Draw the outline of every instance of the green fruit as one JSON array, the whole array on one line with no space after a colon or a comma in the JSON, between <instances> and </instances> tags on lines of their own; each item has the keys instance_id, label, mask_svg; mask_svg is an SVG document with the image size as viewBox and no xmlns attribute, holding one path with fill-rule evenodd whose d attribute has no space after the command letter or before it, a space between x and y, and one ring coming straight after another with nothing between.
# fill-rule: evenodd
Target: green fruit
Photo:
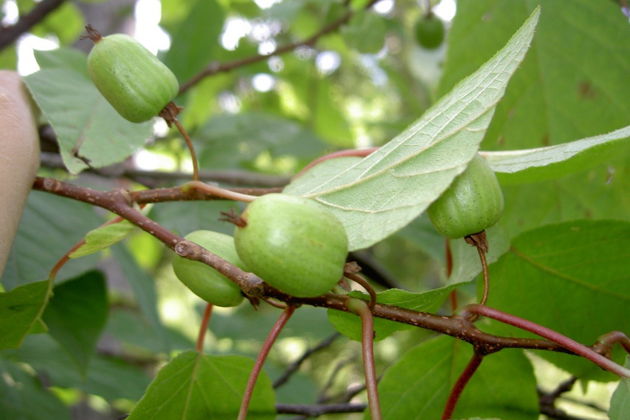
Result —
<instances>
[{"instance_id":1,"label":"green fruit","mask_svg":"<svg viewBox=\"0 0 630 420\"><path fill-rule=\"evenodd\" d=\"M175 274L191 291L206 301L217 306L229 307L239 305L244 298L238 286L232 281L204 263L176 256L172 263ZM212 231L200 230L189 234L184 238L195 243L242 269L246 270L245 266L235 251L233 237Z\"/></svg>"},{"instance_id":2,"label":"green fruit","mask_svg":"<svg viewBox=\"0 0 630 420\"><path fill-rule=\"evenodd\" d=\"M444 40L445 34L445 29L442 20L432 14L422 18L416 23L415 32L416 39L419 45L427 49L435 49L439 47Z\"/></svg>"},{"instance_id":3,"label":"green fruit","mask_svg":"<svg viewBox=\"0 0 630 420\"><path fill-rule=\"evenodd\" d=\"M473 234L478 233L495 224L502 215L504 203L502 191L495 174L481 156L476 155L463 173L459 175L445 192L428 208L428 214L436 230L446 236L452 238L464 237Z\"/></svg>"},{"instance_id":4,"label":"green fruit","mask_svg":"<svg viewBox=\"0 0 630 420\"><path fill-rule=\"evenodd\" d=\"M91 78L98 89L121 116L130 121L135 122L146 121L159 114L162 109L177 95L179 87L177 80L173 73L149 51L131 37L123 34L116 34L95 39L95 44L88 57L88 71Z\"/></svg>"},{"instance_id":5,"label":"green fruit","mask_svg":"<svg viewBox=\"0 0 630 420\"><path fill-rule=\"evenodd\" d=\"M314 201L301 197L282 194L269 194L258 198L249 205L241 216L246 225L235 229L235 244L238 254L251 270L272 286L288 294L298 297L312 297L321 295L333 288L342 277L348 248L348 242L344 227L332 213Z\"/></svg>"}]
</instances>

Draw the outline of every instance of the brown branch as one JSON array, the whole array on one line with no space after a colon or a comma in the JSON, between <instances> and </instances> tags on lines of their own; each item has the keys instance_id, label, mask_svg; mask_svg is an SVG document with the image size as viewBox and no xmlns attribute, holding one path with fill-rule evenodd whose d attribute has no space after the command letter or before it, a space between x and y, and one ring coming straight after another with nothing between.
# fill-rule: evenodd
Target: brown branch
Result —
<instances>
[{"instance_id":1,"label":"brown branch","mask_svg":"<svg viewBox=\"0 0 630 420\"><path fill-rule=\"evenodd\" d=\"M14 25L2 28L0 31L0 51L11 44L26 32L38 23L43 20L52 12L62 5L65 0L44 0L35 5L28 13L20 17L20 18Z\"/></svg>"},{"instance_id":2,"label":"brown branch","mask_svg":"<svg viewBox=\"0 0 630 420\"><path fill-rule=\"evenodd\" d=\"M235 69L260 62L266 60L271 57L282 55L295 50L300 47L312 46L322 37L330 33L335 31L348 22L354 14L354 11L350 10L341 17L327 25L311 36L303 40L290 43L281 46L271 53L263 55L256 55L224 63L212 63L189 80L181 85L179 93L181 94L185 92L205 78L216 74L229 72ZM366 4L365 9L369 8L380 0L371 0Z\"/></svg>"},{"instance_id":3,"label":"brown branch","mask_svg":"<svg viewBox=\"0 0 630 420\"><path fill-rule=\"evenodd\" d=\"M257 275L244 271L198 245L176 235L150 219L135 208L133 198L136 194L123 190L99 191L48 178L37 177L32 185L34 189L51 193L95 205L110 211L124 218L158 239L180 256L207 264L236 283L247 296L271 298L296 306L304 304L319 307L323 307L348 312L346 296L330 294L309 298L297 298L281 292L267 285ZM502 337L486 333L480 330L465 316L443 316L401 308L384 304L376 304L373 309L374 316L431 330L471 343L478 354L485 355L507 348L535 349L576 354L564 345L543 339ZM471 305L468 310L475 307Z\"/></svg>"}]
</instances>

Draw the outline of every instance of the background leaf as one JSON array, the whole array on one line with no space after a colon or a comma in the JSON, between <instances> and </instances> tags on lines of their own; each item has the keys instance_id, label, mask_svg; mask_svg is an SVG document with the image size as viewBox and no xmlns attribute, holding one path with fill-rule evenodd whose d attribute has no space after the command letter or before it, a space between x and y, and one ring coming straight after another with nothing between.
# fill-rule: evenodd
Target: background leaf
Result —
<instances>
[{"instance_id":1,"label":"background leaf","mask_svg":"<svg viewBox=\"0 0 630 420\"><path fill-rule=\"evenodd\" d=\"M610 420L623 420L626 415L630 412L630 378L626 378L621 380L614 393L610 402L610 408L609 412ZM625 366L630 368L630 360L627 356Z\"/></svg>"},{"instance_id":2,"label":"background leaf","mask_svg":"<svg viewBox=\"0 0 630 420\"><path fill-rule=\"evenodd\" d=\"M31 331L38 321L47 302L50 294L50 281L44 281L32 283L18 287L9 292L0 293L0 349L19 347L27 334Z\"/></svg>"},{"instance_id":3,"label":"background leaf","mask_svg":"<svg viewBox=\"0 0 630 420\"><path fill-rule=\"evenodd\" d=\"M527 319L558 331L586 345L592 345L600 335L613 330L630 331L630 319L626 316L630 298L630 286L627 261L630 248L630 223L617 221L576 221L543 227L524 233L513 241L510 251L490 267L491 289L488 305ZM541 351L541 356L577 376L584 379L611 380L612 376L582 358ZM509 327L493 324L492 332L522 336L527 334Z\"/></svg>"},{"instance_id":4,"label":"background leaf","mask_svg":"<svg viewBox=\"0 0 630 420\"><path fill-rule=\"evenodd\" d=\"M192 420L199 419L219 419L236 418L249 373L254 364L252 360L238 356L212 356L191 352L184 352L163 367L143 397L128 418L132 420L151 418L157 420L184 419ZM257 419L275 419L274 396L270 381L262 371L251 400L248 418Z\"/></svg>"},{"instance_id":5,"label":"background leaf","mask_svg":"<svg viewBox=\"0 0 630 420\"><path fill-rule=\"evenodd\" d=\"M321 186L311 189L301 188L299 177L284 192L311 197L329 208L345 226L349 238L349 249L354 250L369 246L404 226L419 214L448 187L453 178L464 170L468 161L472 158L491 118L495 104L500 98L510 77L527 50L537 21L537 11L530 18L508 44L480 69L452 91L409 128L378 150L336 176L322 180Z\"/></svg>"},{"instance_id":6,"label":"background leaf","mask_svg":"<svg viewBox=\"0 0 630 420\"><path fill-rule=\"evenodd\" d=\"M56 134L64 163L70 172L76 174L89 166L98 168L122 161L142 146L151 134L151 123L134 124L125 120L113 109L83 72L74 71L69 67L78 64L72 61L67 68L60 68L56 62L54 68L45 68L25 78L25 82L35 101Z\"/></svg>"},{"instance_id":7,"label":"background leaf","mask_svg":"<svg viewBox=\"0 0 630 420\"><path fill-rule=\"evenodd\" d=\"M106 322L108 310L107 291L103 274L97 271L91 271L79 277L60 284L53 289L53 295L43 315L43 320L49 328L50 335L55 338L70 355L73 360L78 366L81 373L85 374L91 358L95 350L97 342Z\"/></svg>"},{"instance_id":8,"label":"background leaf","mask_svg":"<svg viewBox=\"0 0 630 420\"><path fill-rule=\"evenodd\" d=\"M510 149L545 146L608 132L629 125L630 105L626 99L630 94L630 85L623 82L630 70L630 44L619 41L630 37L630 26L615 3L605 1L575 0L569 9L563 0L482 0L460 2L448 39L449 45L444 73L440 81L439 94L445 94L461 79L493 54L538 4L543 5L537 37L521 67L514 75L489 127L482 145L483 149Z\"/></svg>"}]
</instances>

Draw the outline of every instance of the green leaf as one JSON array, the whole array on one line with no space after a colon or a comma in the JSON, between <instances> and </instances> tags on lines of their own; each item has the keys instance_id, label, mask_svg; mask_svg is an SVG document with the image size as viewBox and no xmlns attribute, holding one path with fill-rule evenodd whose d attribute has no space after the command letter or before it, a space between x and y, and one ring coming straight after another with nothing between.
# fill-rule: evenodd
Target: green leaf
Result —
<instances>
[{"instance_id":1,"label":"green leaf","mask_svg":"<svg viewBox=\"0 0 630 420\"><path fill-rule=\"evenodd\" d=\"M444 72L438 92L445 93L459 80L491 56L504 41L537 4L543 5L536 38L525 60L510 82L505 96L497 107L495 116L486 134L483 146L489 149L509 149L545 146L605 133L628 125L630 112L630 86L627 82L627 76L630 72L630 44L618 41L630 38L630 26L616 3L605 1L579 0L571 2L571 8L562 0L479 0L460 3L449 36L449 44Z\"/></svg>"},{"instance_id":2,"label":"green leaf","mask_svg":"<svg viewBox=\"0 0 630 420\"><path fill-rule=\"evenodd\" d=\"M52 32L57 37L62 45L70 44L78 38L84 29L84 20L81 12L75 4L65 2L45 19L31 30L33 34L44 38Z\"/></svg>"},{"instance_id":3,"label":"green leaf","mask_svg":"<svg viewBox=\"0 0 630 420\"><path fill-rule=\"evenodd\" d=\"M181 354L162 368L142 399L128 417L129 420L148 419L162 420L181 419L191 420L200 419L208 420L236 418L249 373L253 366L253 360L239 356L211 356L189 351ZM269 378L261 371L251 401L248 418L255 419L275 419L275 399Z\"/></svg>"},{"instance_id":4,"label":"green leaf","mask_svg":"<svg viewBox=\"0 0 630 420\"><path fill-rule=\"evenodd\" d=\"M348 234L351 251L372 245L403 227L416 217L445 190L455 177L464 170L467 164L474 155L493 114L494 107L501 97L511 75L516 69L526 52L533 35L538 16L537 10L523 25L506 46L481 68L455 88L409 128L375 152L335 176L323 179L317 188L302 188L299 178L287 188L285 192L311 197L329 208L344 225Z\"/></svg>"},{"instance_id":5,"label":"green leaf","mask_svg":"<svg viewBox=\"0 0 630 420\"><path fill-rule=\"evenodd\" d=\"M410 350L385 372L378 387L381 400L383 419L397 420L401 419L410 420L438 419L443 411L449 392L471 357L472 351L470 344L445 336L428 340ZM530 364L522 352L510 350L489 355L485 357L480 366L463 391L453 417L458 419L472 416L491 417L514 420L537 420L539 415L536 381Z\"/></svg>"},{"instance_id":6,"label":"green leaf","mask_svg":"<svg viewBox=\"0 0 630 420\"><path fill-rule=\"evenodd\" d=\"M162 324L158 310L157 295L154 279L138 265L136 261L123 244L119 244L112 247L112 255L134 293L137 302L143 317L146 322L146 327L147 333L151 333L161 345L161 351L169 351L169 342Z\"/></svg>"},{"instance_id":7,"label":"green leaf","mask_svg":"<svg viewBox=\"0 0 630 420\"><path fill-rule=\"evenodd\" d=\"M481 152L491 167L497 174L502 183L509 183L534 182L546 179L558 178L574 172L584 171L604 162L618 154L628 150L630 135L630 126L609 133L557 145L539 148L498 152Z\"/></svg>"},{"instance_id":8,"label":"green leaf","mask_svg":"<svg viewBox=\"0 0 630 420\"><path fill-rule=\"evenodd\" d=\"M50 281L46 280L29 284L15 288L9 292L0 293L0 349L19 347L26 336L30 332L39 324L40 317L49 298L50 294Z\"/></svg>"},{"instance_id":9,"label":"green leaf","mask_svg":"<svg viewBox=\"0 0 630 420\"><path fill-rule=\"evenodd\" d=\"M433 312L437 310L448 296L450 292L461 284L454 284L449 286L436 289L421 293L417 293L396 289L389 289L383 292L377 293L377 302L383 304L387 304L402 308L425 312ZM361 341L361 319L355 315L332 309L328 309L328 319L338 331L350 338L357 341ZM375 340L382 340L397 331L409 329L409 325L379 318L375 318L374 321ZM349 295L369 302L369 297L363 293L353 292Z\"/></svg>"},{"instance_id":10,"label":"green leaf","mask_svg":"<svg viewBox=\"0 0 630 420\"><path fill-rule=\"evenodd\" d=\"M0 359L0 412L4 418L18 420L70 420L70 410L58 399L43 386L40 378L38 378L22 366Z\"/></svg>"},{"instance_id":11,"label":"green leaf","mask_svg":"<svg viewBox=\"0 0 630 420\"><path fill-rule=\"evenodd\" d=\"M354 15L350 23L342 28L341 33L344 38L350 47L355 49L361 53L369 53L374 54L378 52L383 48L386 32L386 25L383 17L376 14L374 12L362 10Z\"/></svg>"},{"instance_id":12,"label":"green leaf","mask_svg":"<svg viewBox=\"0 0 630 420\"><path fill-rule=\"evenodd\" d=\"M79 277L63 283L54 288L52 297L43 315L44 322L48 325L50 335L56 339L78 366L81 373L85 374L96 347L97 342L106 322L108 310L107 292L103 274L98 271L91 271Z\"/></svg>"},{"instance_id":13,"label":"green leaf","mask_svg":"<svg viewBox=\"0 0 630 420\"><path fill-rule=\"evenodd\" d=\"M11 288L46 278L56 262L82 238L85 232L90 230L102 223L102 219L97 215L92 206L62 197L39 191L32 191L29 196L3 276L2 281L7 288ZM57 281L74 277L92 268L97 262L96 258L89 257L84 259L72 261L66 264L57 275Z\"/></svg>"},{"instance_id":14,"label":"green leaf","mask_svg":"<svg viewBox=\"0 0 630 420\"><path fill-rule=\"evenodd\" d=\"M630 319L627 315L630 304L630 285L628 274L628 251L630 247L630 223L617 221L575 221L539 228L523 233L513 241L510 251L490 268L491 287L488 305L527 319L557 331L585 345L592 345L604 333L615 330L630 331ZM583 358L542 351L539 355L582 379L609 380L613 377ZM513 328L493 323L493 332L523 336L528 334Z\"/></svg>"},{"instance_id":15,"label":"green leaf","mask_svg":"<svg viewBox=\"0 0 630 420\"><path fill-rule=\"evenodd\" d=\"M624 420L630 412L630 378L623 378L614 392L610 402L609 416L611 420ZM626 362L625 366L630 368L630 357L626 357Z\"/></svg>"},{"instance_id":16,"label":"green leaf","mask_svg":"<svg viewBox=\"0 0 630 420\"><path fill-rule=\"evenodd\" d=\"M73 48L62 47L52 50L36 50L33 52L37 62L41 69L63 69L81 73L87 78L88 76L86 62L86 55L82 52Z\"/></svg>"},{"instance_id":17,"label":"green leaf","mask_svg":"<svg viewBox=\"0 0 630 420\"><path fill-rule=\"evenodd\" d=\"M294 161L291 167L286 168L285 172L295 171L299 163L296 158L306 162L324 151L323 143L312 133L293 121L269 114L257 112L252 112L233 115L219 115L210 119L195 136L195 140L200 143L199 153L202 166L215 169L254 168L254 160L263 153L268 153L273 158L278 158L284 156L291 156Z\"/></svg>"},{"instance_id":18,"label":"green leaf","mask_svg":"<svg viewBox=\"0 0 630 420\"><path fill-rule=\"evenodd\" d=\"M120 399L139 400L150 382L148 374L143 367L130 364L130 361L106 356L95 355L91 361L86 374L80 373L76 363L50 335L44 334L28 336L21 347L16 350L5 350L2 354L2 358L23 364L27 364L38 372L40 376L46 378L52 386L78 389L92 395L97 395L109 401ZM142 362L143 360L140 356L137 361ZM149 357L146 361L152 361Z\"/></svg>"},{"instance_id":19,"label":"green leaf","mask_svg":"<svg viewBox=\"0 0 630 420\"><path fill-rule=\"evenodd\" d=\"M182 83L187 80L211 62L215 56L225 16L223 9L216 0L197 0L184 20L179 23L172 37L172 44L164 60L165 64L170 68Z\"/></svg>"},{"instance_id":20,"label":"green leaf","mask_svg":"<svg viewBox=\"0 0 630 420\"><path fill-rule=\"evenodd\" d=\"M122 118L104 98L88 78L82 73L59 68L41 70L25 78L26 85L43 114L56 133L64 163L71 173L76 174L90 166L98 168L121 162L142 146L151 133L151 123L134 124Z\"/></svg>"},{"instance_id":21,"label":"green leaf","mask_svg":"<svg viewBox=\"0 0 630 420\"><path fill-rule=\"evenodd\" d=\"M85 243L70 254L70 258L77 258L92 254L108 248L128 236L136 227L129 222L130 221L124 220L123 221L99 227L87 233L85 237Z\"/></svg>"}]
</instances>

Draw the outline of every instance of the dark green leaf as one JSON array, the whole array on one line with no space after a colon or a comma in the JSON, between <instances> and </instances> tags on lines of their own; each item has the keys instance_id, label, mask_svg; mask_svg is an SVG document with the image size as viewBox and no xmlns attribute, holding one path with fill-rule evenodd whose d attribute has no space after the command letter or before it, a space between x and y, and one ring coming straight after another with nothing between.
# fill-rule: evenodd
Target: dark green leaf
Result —
<instances>
[{"instance_id":1,"label":"dark green leaf","mask_svg":"<svg viewBox=\"0 0 630 420\"><path fill-rule=\"evenodd\" d=\"M220 4L215 0L197 0L184 20L179 23L173 35L172 44L165 58L165 63L174 73L182 83L198 72L204 67L210 63L216 54L220 34L223 28L224 12Z\"/></svg>"},{"instance_id":2,"label":"dark green leaf","mask_svg":"<svg viewBox=\"0 0 630 420\"><path fill-rule=\"evenodd\" d=\"M52 297L43 315L44 322L48 325L50 335L56 339L78 366L81 373L85 374L96 347L97 341L106 322L108 309L107 294L105 279L102 273L97 271L91 271L79 277L63 283L54 288Z\"/></svg>"},{"instance_id":3,"label":"dark green leaf","mask_svg":"<svg viewBox=\"0 0 630 420\"><path fill-rule=\"evenodd\" d=\"M443 410L450 390L473 354L469 344L445 336L429 340L410 350L386 371L379 385L383 418L394 420L412 420L439 419ZM462 393L453 417L459 419L471 416L494 417L513 420L538 420L539 413L535 379L530 364L522 352L508 350L486 356L479 368Z\"/></svg>"},{"instance_id":4,"label":"dark green leaf","mask_svg":"<svg viewBox=\"0 0 630 420\"><path fill-rule=\"evenodd\" d=\"M162 368L144 396L127 419L132 420L146 419L165 420L185 419L190 420L219 420L236 418L249 373L253 366L253 360L238 356L212 356L191 352L184 352ZM251 401L248 418L255 419L275 419L274 395L270 380L262 371Z\"/></svg>"},{"instance_id":5,"label":"dark green leaf","mask_svg":"<svg viewBox=\"0 0 630 420\"><path fill-rule=\"evenodd\" d=\"M439 91L445 94L460 79L492 56L537 4L543 5L536 37L528 55L511 81L485 137L484 147L492 149L501 148L511 149L545 146L605 133L628 125L630 112L630 84L625 82L630 71L630 44L618 41L630 38L630 25L615 2L584 0L573 1L570 8L564 0L480 0L460 3L449 36L448 56Z\"/></svg>"},{"instance_id":6,"label":"dark green leaf","mask_svg":"<svg viewBox=\"0 0 630 420\"><path fill-rule=\"evenodd\" d=\"M628 251L630 247L630 223L615 221L575 221L544 227L526 232L515 239L509 252L490 268L491 288L488 305L527 319L560 332L586 345L591 345L604 333L615 330L630 331L630 319L627 315L630 302L630 285L628 274ZM543 352L539 354L582 379L612 379L610 374L606 374L590 362L578 357ZM513 328L496 325L493 331L521 335L526 333L516 332Z\"/></svg>"},{"instance_id":7,"label":"dark green leaf","mask_svg":"<svg viewBox=\"0 0 630 420\"><path fill-rule=\"evenodd\" d=\"M44 281L32 283L18 287L8 292L0 293L0 349L19 347L27 334L33 330L38 325L40 317L49 298L50 292L50 281Z\"/></svg>"},{"instance_id":8,"label":"dark green leaf","mask_svg":"<svg viewBox=\"0 0 630 420\"><path fill-rule=\"evenodd\" d=\"M40 379L35 376L22 366L0 359L0 412L5 419L20 420L70 420L70 410L50 392L42 386Z\"/></svg>"}]
</instances>

